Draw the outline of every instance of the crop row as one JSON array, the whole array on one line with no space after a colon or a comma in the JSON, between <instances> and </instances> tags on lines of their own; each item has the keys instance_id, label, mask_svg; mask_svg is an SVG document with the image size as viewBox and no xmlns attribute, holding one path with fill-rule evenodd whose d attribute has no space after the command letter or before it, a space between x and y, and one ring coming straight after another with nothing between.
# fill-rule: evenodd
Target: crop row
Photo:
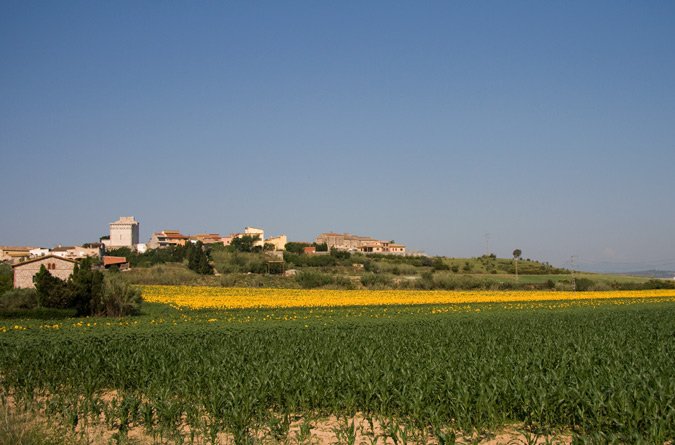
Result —
<instances>
[{"instance_id":1,"label":"crop row","mask_svg":"<svg viewBox=\"0 0 675 445\"><path fill-rule=\"evenodd\" d=\"M333 325L256 322L247 326L185 322L158 327L147 325L128 330L100 326L88 332L73 330L67 333L44 330L28 335L0 336L0 394L32 408L59 415L71 424L103 421L121 433L136 424L166 437L178 437L188 430L214 440L223 430L233 435L237 442L247 442L259 424L296 415L352 415L357 412L405 421L438 437L448 431L487 431L514 422L556 429L571 429L577 436L612 438L625 442L663 443L675 437L675 303L585 306L567 310L489 311L443 312L434 317L410 315L372 323L357 320Z\"/></svg>"}]
</instances>

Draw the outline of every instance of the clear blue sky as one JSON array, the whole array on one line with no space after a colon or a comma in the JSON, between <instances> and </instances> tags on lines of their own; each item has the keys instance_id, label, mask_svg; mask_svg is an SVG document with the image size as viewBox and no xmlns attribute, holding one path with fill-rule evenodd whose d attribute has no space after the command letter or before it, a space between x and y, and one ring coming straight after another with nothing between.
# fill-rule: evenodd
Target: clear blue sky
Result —
<instances>
[{"instance_id":1,"label":"clear blue sky","mask_svg":"<svg viewBox=\"0 0 675 445\"><path fill-rule=\"evenodd\" d=\"M95 241L121 216L135 216L141 225L141 242L153 232L173 228L187 234L239 232L248 225L266 229L266 236L286 234L290 240L311 240L324 231L347 232L395 241L433 255L465 257L484 255L489 232L489 251L505 258L519 248L525 257L568 267L571 255L587 270L675 269L675 1L599 1L595 2L487 1L364 2L291 1L226 2L132 1L6 1L0 7L0 143L4 197L0 213L0 244L50 247Z\"/></svg>"}]
</instances>

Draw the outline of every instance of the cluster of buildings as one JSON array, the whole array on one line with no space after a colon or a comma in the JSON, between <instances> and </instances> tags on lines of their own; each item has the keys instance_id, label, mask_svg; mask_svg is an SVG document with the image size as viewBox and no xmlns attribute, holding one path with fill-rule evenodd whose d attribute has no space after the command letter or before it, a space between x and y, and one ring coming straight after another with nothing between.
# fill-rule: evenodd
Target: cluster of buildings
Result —
<instances>
[{"instance_id":1,"label":"cluster of buildings","mask_svg":"<svg viewBox=\"0 0 675 445\"><path fill-rule=\"evenodd\" d=\"M60 246L49 249L38 247L12 246L0 246L0 260L13 263L15 287L34 287L33 278L43 264L52 275L65 279L73 271L73 265L79 259L87 257L102 259L104 267L117 266L124 267L128 265L125 258L106 255L106 251L123 247L131 248L141 253L149 249L155 249L200 242L207 245L220 243L226 246L231 244L234 239L246 236L258 236L254 246L264 247L266 251L272 251L280 255L288 241L285 235L265 239L263 229L252 227L246 227L243 232L221 236L217 234L198 234L190 237L174 230L164 230L160 232L154 232L146 244L139 243L139 222L131 217L122 217L117 221L109 224L110 235L102 239L97 243L89 243L82 246ZM383 241L372 238L348 234L323 233L314 240L316 244L326 244L329 250L333 248L341 251L406 255L418 255L420 252L406 252L406 246L389 241ZM308 248L307 253L314 253L316 249Z\"/></svg>"},{"instance_id":2,"label":"cluster of buildings","mask_svg":"<svg viewBox=\"0 0 675 445\"><path fill-rule=\"evenodd\" d=\"M15 263L49 255L71 260L75 260L87 257L102 257L104 253L104 245L101 243L91 243L84 246L58 246L50 249L39 247L11 246L0 246L0 261L6 261L10 263Z\"/></svg>"},{"instance_id":3,"label":"cluster of buildings","mask_svg":"<svg viewBox=\"0 0 675 445\"><path fill-rule=\"evenodd\" d=\"M147 245L147 249L152 249L168 247L174 245L184 245L189 242L201 242L207 245L220 243L226 246L230 245L234 239L246 236L257 236L258 238L253 245L263 247L267 244L270 245L272 250L277 251L283 251L287 242L286 235L265 239L263 229L251 227L246 227L243 233L232 233L228 236L221 237L219 234L199 234L192 236L183 235L179 231L167 230L160 232L153 233Z\"/></svg>"},{"instance_id":4,"label":"cluster of buildings","mask_svg":"<svg viewBox=\"0 0 675 445\"><path fill-rule=\"evenodd\" d=\"M191 236L185 235L175 230L164 230L160 232L154 232L147 243L139 243L139 222L132 217L122 217L117 221L109 224L110 235L95 243L89 243L82 246L60 246L49 249L40 247L20 246L0 246L0 261L15 263L47 256L55 256L71 260L75 260L87 257L104 258L106 251L123 247L130 248L142 253L149 249L154 249L200 242L207 245L218 243L229 246L233 240L245 236L257 236L258 238L253 245L262 247L268 245L268 250L283 251L287 242L286 235L264 239L264 229L252 227L246 227L242 233L232 233L228 236L221 236L217 234L199 234Z\"/></svg>"},{"instance_id":5,"label":"cluster of buildings","mask_svg":"<svg viewBox=\"0 0 675 445\"><path fill-rule=\"evenodd\" d=\"M333 248L340 250L352 252L369 253L395 254L402 255L406 255L406 246L389 241L378 240L373 238L354 235L347 233L340 234L334 233L323 233L315 239L316 244L326 244L329 249Z\"/></svg>"},{"instance_id":6,"label":"cluster of buildings","mask_svg":"<svg viewBox=\"0 0 675 445\"><path fill-rule=\"evenodd\" d=\"M142 253L149 249L154 249L199 242L208 245L220 243L226 246L231 244L234 239L246 236L257 236L258 238L254 245L262 247L267 246L266 250L283 251L288 241L286 234L265 239L264 229L252 227L246 227L243 232L222 236L218 234L200 234L189 236L175 230L165 230L153 233L147 243L140 243L139 222L131 215L109 224L110 235L95 243L89 243L82 246L60 246L49 249L40 247L14 246L0 246L0 261L15 263L47 256L52 256L73 260L89 257L103 258L107 250L123 247L130 248ZM392 241L378 240L372 237L352 235L348 233L322 233L314 239L316 244L326 244L328 248L352 252L409 255L418 255L418 251L406 252L406 246Z\"/></svg>"}]
</instances>

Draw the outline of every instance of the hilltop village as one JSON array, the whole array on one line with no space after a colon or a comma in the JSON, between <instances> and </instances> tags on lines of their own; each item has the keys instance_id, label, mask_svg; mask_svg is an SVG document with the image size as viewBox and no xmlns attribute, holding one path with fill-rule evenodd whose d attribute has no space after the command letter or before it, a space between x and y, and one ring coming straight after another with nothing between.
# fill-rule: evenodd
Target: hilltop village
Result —
<instances>
[{"instance_id":1,"label":"hilltop village","mask_svg":"<svg viewBox=\"0 0 675 445\"><path fill-rule=\"evenodd\" d=\"M0 260L12 264L14 269L14 287L33 287L33 278L43 264L55 276L65 280L69 275L76 261L85 258L92 258L101 262L104 268L115 266L124 269L129 267L128 258L109 254L122 248L141 254L154 249L164 249L192 244L210 247L217 245L224 247L232 245L235 240L250 239L254 249L282 259L288 243L286 235L265 238L265 230L254 227L245 227L243 232L234 233L224 236L217 234L204 234L186 235L176 230L164 230L153 233L147 243L140 243L140 223L132 216L123 216L118 220L109 224L109 234L96 242L85 243L80 246L57 246L52 248L25 246L0 246ZM313 241L296 241L291 243L296 247L301 245L303 254L314 255L326 255L332 250L353 253L419 256L425 255L418 251L407 251L405 245L366 236L360 236L347 233L322 233Z\"/></svg>"},{"instance_id":2,"label":"hilltop village","mask_svg":"<svg viewBox=\"0 0 675 445\"><path fill-rule=\"evenodd\" d=\"M109 223L109 233L96 241L78 246L58 246L53 248L0 246L0 263L4 268L0 275L4 288L36 288L36 275L44 268L51 276L64 280L72 279L73 270L85 264L95 269L127 272L123 278L127 284L186 285L201 285L231 287L265 287L292 288L457 290L461 289L602 290L663 287L663 282L641 277L602 276L554 267L547 263L521 258L522 251L515 249L512 258L497 258L493 253L470 258L432 257L393 241L345 233L324 232L311 241L289 241L286 235L266 237L264 229L250 226L241 231L224 236L216 233L188 235L176 230L154 231L146 243L140 243L139 222L131 215Z\"/></svg>"},{"instance_id":3,"label":"hilltop village","mask_svg":"<svg viewBox=\"0 0 675 445\"><path fill-rule=\"evenodd\" d=\"M148 250L200 242L205 245L220 244L228 247L234 239L246 236L258 237L253 245L263 248L267 251L284 251L288 241L286 235L265 238L263 229L252 227L245 227L244 231L223 236L216 234L205 234L185 235L176 230L164 230L153 233L147 243L140 243L139 232L140 223L131 215L109 224L110 235L101 238L98 242L86 243L80 246L59 246L51 248L22 246L0 246L0 260L14 263L49 255L70 259L76 259L86 257L104 257L106 251L122 247L131 248L140 253ZM348 233L321 233L313 242L298 241L307 244L326 244L328 249L333 248L342 251L369 253L377 253L420 256L425 254L418 251L406 251L406 246L365 236L352 235Z\"/></svg>"}]
</instances>

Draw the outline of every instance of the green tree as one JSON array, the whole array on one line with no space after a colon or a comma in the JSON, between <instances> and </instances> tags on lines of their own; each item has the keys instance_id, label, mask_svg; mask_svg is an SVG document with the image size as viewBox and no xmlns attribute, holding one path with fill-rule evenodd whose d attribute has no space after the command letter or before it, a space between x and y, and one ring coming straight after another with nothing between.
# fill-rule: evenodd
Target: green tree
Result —
<instances>
[{"instance_id":1,"label":"green tree","mask_svg":"<svg viewBox=\"0 0 675 445\"><path fill-rule=\"evenodd\" d=\"M12 289L13 285L13 271L11 266L6 262L0 262L0 295L7 291Z\"/></svg>"},{"instance_id":2,"label":"green tree","mask_svg":"<svg viewBox=\"0 0 675 445\"><path fill-rule=\"evenodd\" d=\"M188 259L188 268L202 275L210 275L214 273L213 268L209 262L208 253L207 255L206 249L201 241L194 244L191 243L186 246L186 255Z\"/></svg>"},{"instance_id":3,"label":"green tree","mask_svg":"<svg viewBox=\"0 0 675 445\"><path fill-rule=\"evenodd\" d=\"M316 249L317 252L326 252L329 250L326 242L318 244L316 242L312 244Z\"/></svg>"},{"instance_id":4,"label":"green tree","mask_svg":"<svg viewBox=\"0 0 675 445\"><path fill-rule=\"evenodd\" d=\"M522 255L522 251L519 249L515 249L513 252L513 256L516 260L520 259Z\"/></svg>"},{"instance_id":5,"label":"green tree","mask_svg":"<svg viewBox=\"0 0 675 445\"><path fill-rule=\"evenodd\" d=\"M234 238L230 245L233 247L234 251L243 252L251 252L255 251L255 243L259 241L260 237L259 235L243 235L245 236Z\"/></svg>"},{"instance_id":6,"label":"green tree","mask_svg":"<svg viewBox=\"0 0 675 445\"><path fill-rule=\"evenodd\" d=\"M71 304L77 311L77 316L83 316L94 315L97 304L101 301L104 291L104 281L103 274L97 270L92 270L93 259L89 258L84 258L80 264L76 264L68 284L72 294L72 299Z\"/></svg>"},{"instance_id":7,"label":"green tree","mask_svg":"<svg viewBox=\"0 0 675 445\"><path fill-rule=\"evenodd\" d=\"M67 282L51 275L43 265L35 276L35 283L37 295L38 305L47 308L76 308L78 316L85 316L94 315L112 317L128 315L137 309L141 299L139 291L123 281L119 274L112 274L106 278L100 271L92 269L93 259L86 258L74 266L72 275Z\"/></svg>"},{"instance_id":8,"label":"green tree","mask_svg":"<svg viewBox=\"0 0 675 445\"><path fill-rule=\"evenodd\" d=\"M304 248L310 246L310 244L302 242L289 242L285 244L284 250L287 252L299 255L303 253L304 253Z\"/></svg>"},{"instance_id":9,"label":"green tree","mask_svg":"<svg viewBox=\"0 0 675 445\"><path fill-rule=\"evenodd\" d=\"M199 262L198 260L196 272L203 275L212 275L214 272L213 266L210 263L207 254L204 251L199 257Z\"/></svg>"},{"instance_id":10,"label":"green tree","mask_svg":"<svg viewBox=\"0 0 675 445\"><path fill-rule=\"evenodd\" d=\"M66 282L58 278L51 275L43 264L35 277L35 285L38 295L38 305L47 308L67 308L72 306L73 294L70 288Z\"/></svg>"}]
</instances>

